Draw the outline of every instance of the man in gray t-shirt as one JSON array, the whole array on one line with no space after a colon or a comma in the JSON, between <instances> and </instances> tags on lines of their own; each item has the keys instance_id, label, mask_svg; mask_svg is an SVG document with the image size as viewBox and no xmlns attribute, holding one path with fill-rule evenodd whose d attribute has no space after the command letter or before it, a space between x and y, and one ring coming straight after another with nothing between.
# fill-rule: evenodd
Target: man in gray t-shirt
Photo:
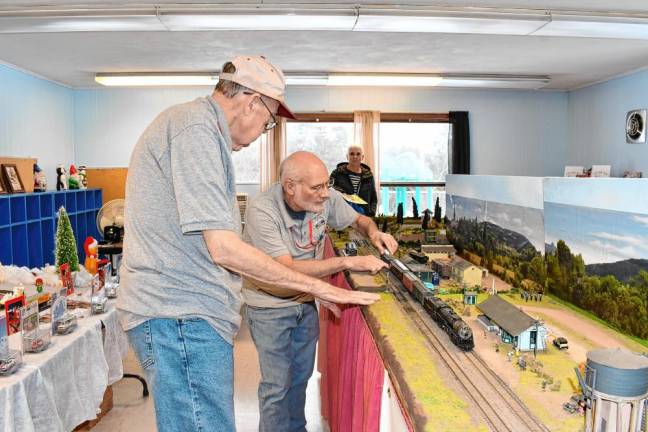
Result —
<instances>
[{"instance_id":1,"label":"man in gray t-shirt","mask_svg":"<svg viewBox=\"0 0 648 432\"><path fill-rule=\"evenodd\" d=\"M358 256L323 258L324 239L327 226L338 230L354 224L380 251L387 249L394 253L398 245L391 235L380 232L373 221L353 210L338 191L329 188L328 171L320 159L310 152L295 152L282 162L280 173L280 184L276 184L251 202L246 212L244 240L288 267L313 277L323 277L345 270L377 272L387 265L374 256ZM260 407L260 432L289 431L305 431L306 420L304 414L305 390L313 369L319 329L318 315L313 295L246 278L243 291L246 304L246 314L252 336L259 354L262 376L258 391Z\"/></svg>"},{"instance_id":2,"label":"man in gray t-shirt","mask_svg":"<svg viewBox=\"0 0 648 432\"><path fill-rule=\"evenodd\" d=\"M276 124L275 116L293 117L284 102L285 81L281 71L259 56L240 56L225 64L218 83L212 95L169 108L158 116L142 134L132 153L126 189L124 256L121 268L121 292L118 302L120 320L151 386L159 431L234 431L232 342L240 323L241 290L240 275L251 277L287 288L306 292L330 302L370 304L378 298L341 290L287 268L240 240L240 219L236 202L235 183L231 153L245 147Z\"/></svg>"}]
</instances>

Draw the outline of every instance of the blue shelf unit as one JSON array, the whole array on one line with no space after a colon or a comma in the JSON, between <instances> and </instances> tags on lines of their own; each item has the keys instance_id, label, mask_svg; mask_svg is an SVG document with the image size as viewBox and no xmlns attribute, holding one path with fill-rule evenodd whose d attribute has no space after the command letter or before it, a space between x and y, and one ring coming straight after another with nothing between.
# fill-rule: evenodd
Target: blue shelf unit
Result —
<instances>
[{"instance_id":1,"label":"blue shelf unit","mask_svg":"<svg viewBox=\"0 0 648 432\"><path fill-rule=\"evenodd\" d=\"M88 235L101 239L96 227L96 216L103 203L102 189L87 189L84 190L50 191L39 193L0 195L0 262L4 265L14 264L19 266L38 267L55 263L54 250L55 235L58 221L57 215L59 207L64 206L68 212L76 240L80 263L85 259L83 244Z\"/></svg>"}]
</instances>

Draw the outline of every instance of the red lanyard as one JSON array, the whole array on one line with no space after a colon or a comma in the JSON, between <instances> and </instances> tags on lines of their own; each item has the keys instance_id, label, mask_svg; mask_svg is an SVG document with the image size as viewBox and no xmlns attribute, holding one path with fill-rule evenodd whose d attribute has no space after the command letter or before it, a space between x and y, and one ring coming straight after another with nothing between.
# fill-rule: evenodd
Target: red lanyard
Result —
<instances>
[{"instance_id":1,"label":"red lanyard","mask_svg":"<svg viewBox=\"0 0 648 432\"><path fill-rule=\"evenodd\" d=\"M302 245L298 243L295 239L294 234L293 236L293 240L296 246L300 249L308 250L312 249L318 245L319 244L319 240L315 242L313 240L313 226L312 219L308 221L309 239L309 243L305 245ZM291 229L292 231L292 226ZM301 235L301 230L300 233Z\"/></svg>"}]
</instances>

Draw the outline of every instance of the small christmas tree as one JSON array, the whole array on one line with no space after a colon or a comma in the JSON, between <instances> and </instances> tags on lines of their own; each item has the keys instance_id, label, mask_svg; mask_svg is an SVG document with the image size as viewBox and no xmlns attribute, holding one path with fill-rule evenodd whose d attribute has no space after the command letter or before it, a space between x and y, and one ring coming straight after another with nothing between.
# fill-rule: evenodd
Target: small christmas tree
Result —
<instances>
[{"instance_id":1,"label":"small christmas tree","mask_svg":"<svg viewBox=\"0 0 648 432\"><path fill-rule=\"evenodd\" d=\"M71 271L79 271L79 263L76 243L69 217L64 207L61 207L58 212L58 221L55 244L56 265L58 269L62 264L69 263Z\"/></svg>"}]
</instances>

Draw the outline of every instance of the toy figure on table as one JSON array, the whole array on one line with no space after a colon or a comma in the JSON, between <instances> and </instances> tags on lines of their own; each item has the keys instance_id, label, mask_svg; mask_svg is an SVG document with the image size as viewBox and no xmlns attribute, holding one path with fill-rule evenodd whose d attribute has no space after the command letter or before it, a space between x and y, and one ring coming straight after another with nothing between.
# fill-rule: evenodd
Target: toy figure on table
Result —
<instances>
[{"instance_id":1,"label":"toy figure on table","mask_svg":"<svg viewBox=\"0 0 648 432\"><path fill-rule=\"evenodd\" d=\"M22 296L14 298L5 302L5 309L7 324L7 331L9 335L20 332L22 320L21 319L22 308L25 304L25 298L23 294Z\"/></svg>"},{"instance_id":2,"label":"toy figure on table","mask_svg":"<svg viewBox=\"0 0 648 432\"><path fill-rule=\"evenodd\" d=\"M84 249L86 257L84 265L86 269L89 273L93 275L97 274L98 264L97 256L98 254L98 241L91 236L88 236L84 243Z\"/></svg>"},{"instance_id":3,"label":"toy figure on table","mask_svg":"<svg viewBox=\"0 0 648 432\"><path fill-rule=\"evenodd\" d=\"M44 283L42 278L40 277L36 277L34 282L36 287L37 293L39 293L39 294L43 292L43 287Z\"/></svg>"},{"instance_id":4,"label":"toy figure on table","mask_svg":"<svg viewBox=\"0 0 648 432\"><path fill-rule=\"evenodd\" d=\"M68 184L66 176L66 171L63 165L61 163L57 168L56 173L57 171L57 190L67 190L68 188Z\"/></svg>"},{"instance_id":5,"label":"toy figure on table","mask_svg":"<svg viewBox=\"0 0 648 432\"><path fill-rule=\"evenodd\" d=\"M72 295L74 292L74 285L72 277L72 273L70 269L70 266L67 262L59 267L60 271L60 276L62 284L66 288L66 292L68 296Z\"/></svg>"}]
</instances>

